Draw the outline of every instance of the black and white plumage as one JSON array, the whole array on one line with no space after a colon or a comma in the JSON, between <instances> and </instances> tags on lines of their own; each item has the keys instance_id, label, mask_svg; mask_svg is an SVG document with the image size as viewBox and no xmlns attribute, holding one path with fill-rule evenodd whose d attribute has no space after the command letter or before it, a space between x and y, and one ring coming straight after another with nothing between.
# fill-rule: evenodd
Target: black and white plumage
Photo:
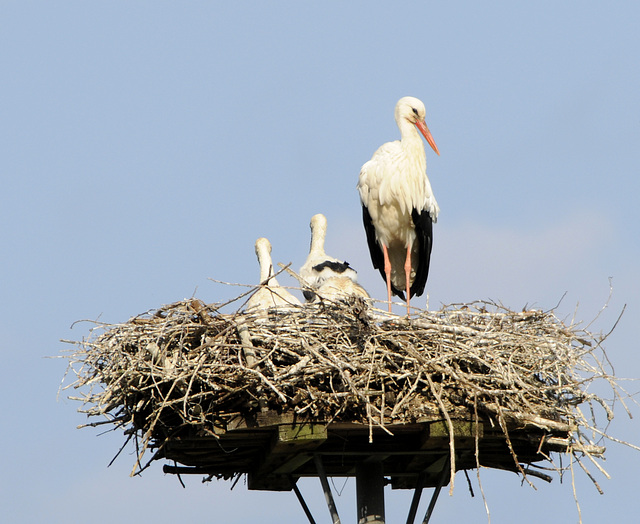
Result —
<instances>
[{"instance_id":1,"label":"black and white plumage","mask_svg":"<svg viewBox=\"0 0 640 524\"><path fill-rule=\"evenodd\" d=\"M255 243L255 250L260 268L260 282L261 286L251 297L248 301L245 309L248 313L273 308L285 308L301 305L301 301L285 289L281 287L274 276L271 254L271 245L267 238L258 238Z\"/></svg>"},{"instance_id":2,"label":"black and white plumage","mask_svg":"<svg viewBox=\"0 0 640 524\"><path fill-rule=\"evenodd\" d=\"M360 195L367 241L374 268L378 269L386 283L390 310L392 293L407 301L407 313L410 307L410 297L422 295L428 277L432 243L432 224L436 222L439 209L426 173L426 157L423 143L418 133L418 129L439 156L438 149L425 122L425 107L421 101L413 97L404 97L398 101L395 110L395 119L401 134L401 139L383 144L362 167L357 187Z\"/></svg>"},{"instance_id":3,"label":"black and white plumage","mask_svg":"<svg viewBox=\"0 0 640 524\"><path fill-rule=\"evenodd\" d=\"M326 254L324 249L327 227L326 217L322 214L315 214L310 221L311 235L310 251L305 263L299 270L299 275L303 281L303 285L308 288L303 291L305 298L310 302L316 300L315 291L319 290L326 284L324 291L327 295L336 296L340 294L358 294L362 296L362 292L367 293L357 283L357 272L351 267L348 262L339 260Z\"/></svg>"}]
</instances>

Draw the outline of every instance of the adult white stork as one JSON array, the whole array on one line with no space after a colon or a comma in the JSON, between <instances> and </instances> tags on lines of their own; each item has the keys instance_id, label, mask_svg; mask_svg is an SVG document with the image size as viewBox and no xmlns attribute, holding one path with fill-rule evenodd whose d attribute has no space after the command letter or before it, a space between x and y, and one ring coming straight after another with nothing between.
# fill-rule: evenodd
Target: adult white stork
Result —
<instances>
[{"instance_id":1,"label":"adult white stork","mask_svg":"<svg viewBox=\"0 0 640 524\"><path fill-rule=\"evenodd\" d=\"M418 133L418 129L439 156L438 148L425 122L425 105L415 97L403 97L397 103L395 109L395 120L400 130L401 140L383 144L362 167L357 186L362 204L364 225L373 266L379 271L386 282L390 312L392 292L405 300L406 291L407 312L409 315L411 296L422 294L427 280L432 246L432 224L437 221L439 209L426 173L426 158L424 146Z\"/></svg>"},{"instance_id":2,"label":"adult white stork","mask_svg":"<svg viewBox=\"0 0 640 524\"><path fill-rule=\"evenodd\" d=\"M317 214L312 217L310 222L311 236L310 251L305 263L299 270L299 275L303 280L302 284L307 285L313 289L318 289L326 280L334 278L342 278L357 283L357 274L355 270L351 268L348 262L339 260L326 254L324 248L327 229L327 218L322 214ZM303 293L307 301L313 301L316 293L306 288ZM344 283L342 287L346 289L349 284Z\"/></svg>"},{"instance_id":3,"label":"adult white stork","mask_svg":"<svg viewBox=\"0 0 640 524\"><path fill-rule=\"evenodd\" d=\"M262 310L266 310L270 308L284 308L299 305L302 303L287 290L281 287L274 276L271 254L272 247L268 239L264 238L258 238L255 243L255 251L260 267L260 282L261 286L251 297L247 302L246 311L249 312Z\"/></svg>"}]
</instances>

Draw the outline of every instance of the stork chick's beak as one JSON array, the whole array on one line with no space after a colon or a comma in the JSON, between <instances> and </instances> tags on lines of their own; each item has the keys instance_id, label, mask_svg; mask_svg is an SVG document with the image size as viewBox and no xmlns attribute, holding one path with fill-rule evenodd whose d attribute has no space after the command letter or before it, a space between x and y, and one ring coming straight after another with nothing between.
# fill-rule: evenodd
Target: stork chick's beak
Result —
<instances>
[{"instance_id":1,"label":"stork chick's beak","mask_svg":"<svg viewBox=\"0 0 640 524\"><path fill-rule=\"evenodd\" d=\"M440 155L438 148L425 122L421 120L417 120L415 124L427 141L434 151L439 155Z\"/></svg>"}]
</instances>

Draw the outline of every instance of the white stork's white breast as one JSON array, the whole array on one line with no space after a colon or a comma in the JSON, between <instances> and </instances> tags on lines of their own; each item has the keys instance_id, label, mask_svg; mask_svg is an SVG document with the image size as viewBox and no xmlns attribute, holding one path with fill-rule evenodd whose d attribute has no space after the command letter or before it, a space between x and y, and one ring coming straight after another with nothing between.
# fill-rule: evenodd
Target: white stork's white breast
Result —
<instances>
[{"instance_id":1,"label":"white stork's white breast","mask_svg":"<svg viewBox=\"0 0 640 524\"><path fill-rule=\"evenodd\" d=\"M399 241L407 245L414 242L415 234L411 214L413 209L420 211L426 210L430 213L432 220L436 222L439 209L426 174L426 159L421 142L416 143L418 147L405 148L399 141L385 143L374 154L371 160L364 164L361 171L358 186L362 203L367 207L376 230L379 240L388 245L395 241Z\"/></svg>"}]
</instances>

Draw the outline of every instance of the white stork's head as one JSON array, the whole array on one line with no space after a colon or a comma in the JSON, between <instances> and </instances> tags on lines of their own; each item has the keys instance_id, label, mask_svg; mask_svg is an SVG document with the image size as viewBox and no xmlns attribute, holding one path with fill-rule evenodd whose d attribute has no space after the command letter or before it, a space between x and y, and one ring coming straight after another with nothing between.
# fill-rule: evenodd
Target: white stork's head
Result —
<instances>
[{"instance_id":1,"label":"white stork's head","mask_svg":"<svg viewBox=\"0 0 640 524\"><path fill-rule=\"evenodd\" d=\"M400 99L397 103L395 109L395 120L402 131L402 122L406 121L416 126L425 138L434 151L439 155L440 154L436 144L425 122L426 110L422 101L414 97L407 96Z\"/></svg>"}]
</instances>

